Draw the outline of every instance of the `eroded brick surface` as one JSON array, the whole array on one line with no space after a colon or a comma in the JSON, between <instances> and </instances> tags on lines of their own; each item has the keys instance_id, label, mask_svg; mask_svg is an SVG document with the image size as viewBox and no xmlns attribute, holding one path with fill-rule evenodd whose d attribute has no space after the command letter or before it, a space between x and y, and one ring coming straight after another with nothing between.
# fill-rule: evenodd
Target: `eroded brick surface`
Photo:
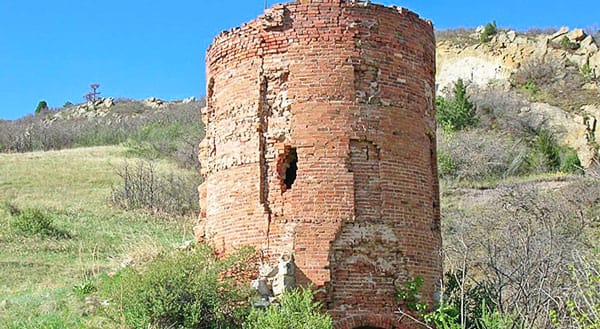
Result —
<instances>
[{"instance_id":1,"label":"eroded brick surface","mask_svg":"<svg viewBox=\"0 0 600 329\"><path fill-rule=\"evenodd\" d=\"M315 284L328 311L335 317L337 329L370 326L384 328L401 328L393 311L399 306L394 296L395 287L419 274L425 278L423 300L432 304L441 276L438 185L436 164L433 98L435 45L432 26L412 12L399 8L337 0L304 0L272 7L256 20L217 36L207 53L207 107L202 111L207 131L200 149L202 172L206 179L200 189L202 212L196 235L211 242L219 252L228 252L244 244L256 246L268 261L275 261L282 254L293 254L296 265L296 282Z\"/></svg>"}]
</instances>

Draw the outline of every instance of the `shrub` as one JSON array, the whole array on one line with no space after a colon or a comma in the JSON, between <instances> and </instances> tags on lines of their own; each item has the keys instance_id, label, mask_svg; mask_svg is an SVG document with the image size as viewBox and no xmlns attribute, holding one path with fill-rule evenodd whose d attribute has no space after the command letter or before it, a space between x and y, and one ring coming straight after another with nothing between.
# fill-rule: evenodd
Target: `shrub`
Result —
<instances>
[{"instance_id":1,"label":"shrub","mask_svg":"<svg viewBox=\"0 0 600 329\"><path fill-rule=\"evenodd\" d=\"M454 85L453 95L449 100L439 97L436 98L436 118L439 124L446 130L452 131L455 130L460 130L472 126L474 126L479 122L475 112L475 108L466 93L466 87L464 84L462 79L458 79Z\"/></svg>"},{"instance_id":2,"label":"shrub","mask_svg":"<svg viewBox=\"0 0 600 329\"><path fill-rule=\"evenodd\" d=\"M36 115L41 113L47 110L48 110L48 105L46 101L44 100L43 100L39 102L35 110L35 113Z\"/></svg>"},{"instance_id":3,"label":"shrub","mask_svg":"<svg viewBox=\"0 0 600 329\"><path fill-rule=\"evenodd\" d=\"M531 132L530 123L528 119L521 114L521 109L528 104L527 99L514 91L506 91L501 87L489 86L485 88L480 88L474 87L471 93L471 101L476 104L477 116L479 120L478 127L487 130L494 130L501 131L505 134L520 138L530 136Z\"/></svg>"},{"instance_id":4,"label":"shrub","mask_svg":"<svg viewBox=\"0 0 600 329\"><path fill-rule=\"evenodd\" d=\"M561 172L570 173L583 173L583 168L581 162L576 151L572 148L563 146L560 152L560 168L559 168Z\"/></svg>"},{"instance_id":5,"label":"shrub","mask_svg":"<svg viewBox=\"0 0 600 329\"><path fill-rule=\"evenodd\" d=\"M333 329L333 324L330 316L321 312L321 304L315 301L313 291L309 288L300 288L298 289L289 291L284 294L278 304L272 304L264 310L260 309L252 309L244 326L245 329L286 329L290 328L299 329Z\"/></svg>"},{"instance_id":6,"label":"shrub","mask_svg":"<svg viewBox=\"0 0 600 329\"><path fill-rule=\"evenodd\" d=\"M559 63L555 61L543 61L538 59L534 59L522 64L518 71L513 74L511 78L514 85L520 87L524 88L525 85L534 86L538 88L546 87L554 83L557 79L558 72L560 71Z\"/></svg>"},{"instance_id":7,"label":"shrub","mask_svg":"<svg viewBox=\"0 0 600 329\"><path fill-rule=\"evenodd\" d=\"M535 172L546 172L559 170L560 164L560 148L551 133L545 130L538 130L533 141L533 152L531 153L530 162Z\"/></svg>"},{"instance_id":8,"label":"shrub","mask_svg":"<svg viewBox=\"0 0 600 329\"><path fill-rule=\"evenodd\" d=\"M497 32L497 28L495 20L491 23L487 23L484 28L480 35L480 41L486 43L484 42L488 42L491 40L491 36L496 34Z\"/></svg>"},{"instance_id":9,"label":"shrub","mask_svg":"<svg viewBox=\"0 0 600 329\"><path fill-rule=\"evenodd\" d=\"M453 176L457 169L458 165L457 160L452 158L452 156L448 150L444 149L442 150L438 150L438 175L441 177L449 177Z\"/></svg>"},{"instance_id":10,"label":"shrub","mask_svg":"<svg viewBox=\"0 0 600 329\"><path fill-rule=\"evenodd\" d=\"M116 174L122 179L119 185L113 186L110 201L114 206L128 210L142 209L158 214L182 216L186 216L193 215L198 209L198 204L197 187L200 182L200 177L181 177L172 173L168 175L160 175L157 171L152 161L140 161L132 168L126 163Z\"/></svg>"},{"instance_id":11,"label":"shrub","mask_svg":"<svg viewBox=\"0 0 600 329\"><path fill-rule=\"evenodd\" d=\"M248 282L238 282L225 276L230 271L249 271L255 264L249 260L253 254L252 250L244 249L224 259L217 259L212 249L205 245L197 245L189 250L161 254L141 268L130 266L110 277L104 275L98 285L98 296L100 300L108 300L109 305L105 308L104 315L112 319L125 324L132 328L183 328L213 329L240 328L248 312L247 301L249 297Z\"/></svg>"},{"instance_id":12,"label":"shrub","mask_svg":"<svg viewBox=\"0 0 600 329\"><path fill-rule=\"evenodd\" d=\"M567 298L564 315L555 311L551 312L553 323L556 327L561 328L594 329L600 328L600 262L597 261L597 255L591 255L590 259L578 254L576 264L570 268L572 288L567 293Z\"/></svg>"},{"instance_id":13,"label":"shrub","mask_svg":"<svg viewBox=\"0 0 600 329\"><path fill-rule=\"evenodd\" d=\"M584 80L588 82L594 80L595 77L594 72L594 71L589 64L589 62L586 62L580 69L581 76L582 76Z\"/></svg>"},{"instance_id":14,"label":"shrub","mask_svg":"<svg viewBox=\"0 0 600 329\"><path fill-rule=\"evenodd\" d=\"M564 49L565 50L577 50L580 46L579 44L570 40L569 37L565 36L560 40L559 44L560 48Z\"/></svg>"},{"instance_id":15,"label":"shrub","mask_svg":"<svg viewBox=\"0 0 600 329\"><path fill-rule=\"evenodd\" d=\"M568 280L570 267L578 251L595 246L587 234L593 232L590 227L597 219L599 188L598 181L579 179L560 183L541 184L532 182L512 184L506 182L495 189L475 192L478 196L468 193L468 197L462 198L459 205L442 208L442 227L444 239L444 251L446 268L464 270L467 274L457 292L468 291L468 287L480 285L485 288L486 295L493 299L489 304L505 314L518 315L516 320L523 324L513 328L550 328L548 310L555 309L562 315L561 303L565 302L564 294L574 291L575 285ZM539 273L544 273L545 280L540 280Z\"/></svg>"},{"instance_id":16,"label":"shrub","mask_svg":"<svg viewBox=\"0 0 600 329\"><path fill-rule=\"evenodd\" d=\"M438 132L438 167L440 177L448 179L469 180L493 179L524 174L528 170L527 162L528 146L519 139L513 139L508 135L504 135L493 130L472 129L472 130L449 133L444 131Z\"/></svg>"},{"instance_id":17,"label":"shrub","mask_svg":"<svg viewBox=\"0 0 600 329\"><path fill-rule=\"evenodd\" d=\"M529 167L531 172L536 173L540 173L561 171L567 173L582 173L582 168L580 160L575 150L567 146L562 146L557 143L553 135L549 132L545 130L538 130L533 140L532 151L528 158Z\"/></svg>"},{"instance_id":18,"label":"shrub","mask_svg":"<svg viewBox=\"0 0 600 329\"><path fill-rule=\"evenodd\" d=\"M68 232L60 229L55 226L53 218L48 214L45 213L38 209L33 208L24 210L16 209L12 209L7 212L14 214L11 219L11 227L18 232L27 236L37 236L45 238L47 237L56 238L68 238L69 236Z\"/></svg>"},{"instance_id":19,"label":"shrub","mask_svg":"<svg viewBox=\"0 0 600 329\"><path fill-rule=\"evenodd\" d=\"M529 95L533 97L534 96L539 92L539 89L533 81L527 81L521 88L526 91Z\"/></svg>"}]
</instances>

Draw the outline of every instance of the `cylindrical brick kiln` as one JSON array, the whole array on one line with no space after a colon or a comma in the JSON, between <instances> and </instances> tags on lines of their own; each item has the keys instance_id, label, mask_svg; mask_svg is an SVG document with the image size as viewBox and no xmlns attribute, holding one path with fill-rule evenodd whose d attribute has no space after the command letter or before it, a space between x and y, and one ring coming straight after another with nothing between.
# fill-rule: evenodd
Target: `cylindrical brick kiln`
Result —
<instances>
[{"instance_id":1,"label":"cylindrical brick kiln","mask_svg":"<svg viewBox=\"0 0 600 329\"><path fill-rule=\"evenodd\" d=\"M282 254L293 255L296 266L296 281L301 284L312 283L321 290L325 307L335 319L336 328L401 328L394 313L399 304L395 297L395 287L419 275L426 279L421 298L432 305L441 277L439 210L434 111L435 42L432 25L406 9L342 0L300 0L292 3L274 6L255 20L217 36L207 52L207 106L203 112L207 135L201 144L200 155L204 182L200 187L202 213L196 234L211 242L218 252L228 252L241 245L253 245L273 262Z\"/></svg>"}]
</instances>

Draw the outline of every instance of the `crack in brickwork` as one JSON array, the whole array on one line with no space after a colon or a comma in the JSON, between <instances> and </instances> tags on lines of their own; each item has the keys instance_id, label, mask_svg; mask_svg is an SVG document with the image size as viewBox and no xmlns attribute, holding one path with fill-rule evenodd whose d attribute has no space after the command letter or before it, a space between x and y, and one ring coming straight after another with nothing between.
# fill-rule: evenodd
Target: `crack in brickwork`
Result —
<instances>
[{"instance_id":1,"label":"crack in brickwork","mask_svg":"<svg viewBox=\"0 0 600 329\"><path fill-rule=\"evenodd\" d=\"M303 0L270 8L258 19L218 35L207 52L207 108L202 111L207 135L200 145L200 157L205 181L199 188L201 210L196 236L211 243L218 252L227 253L242 245L254 245L268 262L274 262L282 255L294 255L296 283L314 284L338 328L376 327L386 329L411 327L400 323L394 311L399 304L394 295L396 286L417 275L424 276L423 300L433 304L441 276L439 209L433 100L435 44L431 24L406 9L342 0Z\"/></svg>"}]
</instances>

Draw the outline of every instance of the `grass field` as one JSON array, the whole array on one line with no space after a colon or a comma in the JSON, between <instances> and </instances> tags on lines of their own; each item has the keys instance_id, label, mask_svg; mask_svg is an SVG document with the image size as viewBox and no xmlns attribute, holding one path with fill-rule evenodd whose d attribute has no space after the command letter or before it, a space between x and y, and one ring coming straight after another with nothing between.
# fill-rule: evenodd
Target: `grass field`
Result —
<instances>
[{"instance_id":1,"label":"grass field","mask_svg":"<svg viewBox=\"0 0 600 329\"><path fill-rule=\"evenodd\" d=\"M73 287L82 285L90 278L118 267L123 260L144 258L166 247L176 245L191 238L192 218L165 218L110 208L108 201L112 186L120 181L116 172L126 161L132 163L138 159L125 156L126 151L123 147L110 146L17 154L0 154L0 204L4 205L0 211L0 328L39 328L106 327L92 318L86 318L82 304L73 293ZM9 203L20 209L38 209L53 221L53 225L59 230L68 233L64 236L46 237L33 234L27 234L15 229L8 211ZM195 173L177 169L175 165L165 161L160 161L155 164L158 172L176 172L180 175L191 175Z\"/></svg>"}]
</instances>

